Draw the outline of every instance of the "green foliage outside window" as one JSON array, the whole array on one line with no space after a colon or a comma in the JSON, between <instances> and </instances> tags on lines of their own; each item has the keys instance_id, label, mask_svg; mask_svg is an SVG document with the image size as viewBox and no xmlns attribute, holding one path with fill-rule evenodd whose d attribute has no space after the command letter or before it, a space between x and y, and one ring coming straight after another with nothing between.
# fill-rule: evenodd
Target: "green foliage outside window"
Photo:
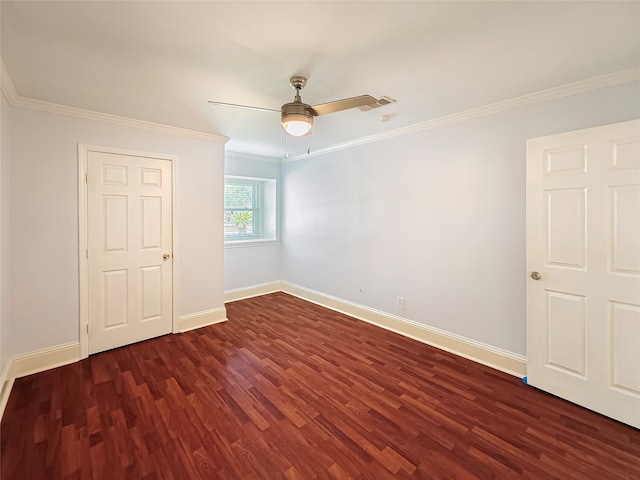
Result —
<instances>
[{"instance_id":1,"label":"green foliage outside window","mask_svg":"<svg viewBox=\"0 0 640 480\"><path fill-rule=\"evenodd\" d=\"M252 224L252 218L253 216L251 211L235 211L232 216L232 221L237 229L239 234L246 234L248 226Z\"/></svg>"}]
</instances>

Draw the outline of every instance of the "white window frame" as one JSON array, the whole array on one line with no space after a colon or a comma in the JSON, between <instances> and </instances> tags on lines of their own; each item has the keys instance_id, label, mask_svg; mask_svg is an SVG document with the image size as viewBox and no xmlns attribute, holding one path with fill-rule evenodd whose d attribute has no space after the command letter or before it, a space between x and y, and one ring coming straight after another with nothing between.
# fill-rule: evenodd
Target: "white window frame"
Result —
<instances>
[{"instance_id":1,"label":"white window frame","mask_svg":"<svg viewBox=\"0 0 640 480\"><path fill-rule=\"evenodd\" d=\"M254 188L255 193L252 208L243 209L231 208L226 208L226 198L223 206L225 218L228 211L252 211L252 233L246 234L224 235L224 239L225 247L240 246L249 246L253 244L263 244L267 242L277 242L276 230L276 180L263 178L238 176L232 175L225 175L225 196L226 194L226 186L229 184L250 186ZM270 217L266 221L265 217Z\"/></svg>"}]
</instances>

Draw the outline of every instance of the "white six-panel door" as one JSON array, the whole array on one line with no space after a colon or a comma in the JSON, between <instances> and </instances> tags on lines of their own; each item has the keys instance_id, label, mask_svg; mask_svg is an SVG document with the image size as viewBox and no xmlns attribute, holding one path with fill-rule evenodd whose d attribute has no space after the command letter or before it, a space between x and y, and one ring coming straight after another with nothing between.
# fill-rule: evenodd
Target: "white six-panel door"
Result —
<instances>
[{"instance_id":1,"label":"white six-panel door","mask_svg":"<svg viewBox=\"0 0 640 480\"><path fill-rule=\"evenodd\" d=\"M95 353L172 332L172 166L169 160L111 153L89 151L87 155L87 217L89 353Z\"/></svg>"},{"instance_id":2,"label":"white six-panel door","mask_svg":"<svg viewBox=\"0 0 640 480\"><path fill-rule=\"evenodd\" d=\"M529 384L640 429L640 120L622 123L534 139L527 142L527 262L529 275L527 293L527 372Z\"/></svg>"}]
</instances>

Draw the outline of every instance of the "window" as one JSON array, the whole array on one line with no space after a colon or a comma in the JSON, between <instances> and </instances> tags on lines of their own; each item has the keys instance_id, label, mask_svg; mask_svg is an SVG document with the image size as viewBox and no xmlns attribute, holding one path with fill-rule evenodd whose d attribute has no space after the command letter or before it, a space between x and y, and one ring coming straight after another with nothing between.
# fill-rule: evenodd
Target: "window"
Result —
<instances>
[{"instance_id":1,"label":"window","mask_svg":"<svg viewBox=\"0 0 640 480\"><path fill-rule=\"evenodd\" d=\"M261 187L260 182L227 177L225 183L225 217L224 230L226 238L255 238L260 236L260 205Z\"/></svg>"},{"instance_id":2,"label":"window","mask_svg":"<svg viewBox=\"0 0 640 480\"><path fill-rule=\"evenodd\" d=\"M276 240L275 230L276 225L275 204L276 191L275 186L276 180L243 177L225 176L224 223L224 235L226 243L235 242L245 242L253 240Z\"/></svg>"}]
</instances>

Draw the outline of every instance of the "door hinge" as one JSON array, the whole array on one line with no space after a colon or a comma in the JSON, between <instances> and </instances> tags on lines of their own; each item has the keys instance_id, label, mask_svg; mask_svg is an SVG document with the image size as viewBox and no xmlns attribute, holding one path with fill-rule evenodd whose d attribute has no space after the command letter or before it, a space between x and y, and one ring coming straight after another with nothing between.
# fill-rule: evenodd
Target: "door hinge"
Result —
<instances>
[{"instance_id":1,"label":"door hinge","mask_svg":"<svg viewBox=\"0 0 640 480\"><path fill-rule=\"evenodd\" d=\"M88 174L85 174L85 183L88 183Z\"/></svg>"},{"instance_id":2,"label":"door hinge","mask_svg":"<svg viewBox=\"0 0 640 480\"><path fill-rule=\"evenodd\" d=\"M86 333L89 334L89 325L87 322L86 327Z\"/></svg>"},{"instance_id":3,"label":"door hinge","mask_svg":"<svg viewBox=\"0 0 640 480\"><path fill-rule=\"evenodd\" d=\"M85 252L86 254L86 259L88 259L88 250L87 248Z\"/></svg>"}]
</instances>

